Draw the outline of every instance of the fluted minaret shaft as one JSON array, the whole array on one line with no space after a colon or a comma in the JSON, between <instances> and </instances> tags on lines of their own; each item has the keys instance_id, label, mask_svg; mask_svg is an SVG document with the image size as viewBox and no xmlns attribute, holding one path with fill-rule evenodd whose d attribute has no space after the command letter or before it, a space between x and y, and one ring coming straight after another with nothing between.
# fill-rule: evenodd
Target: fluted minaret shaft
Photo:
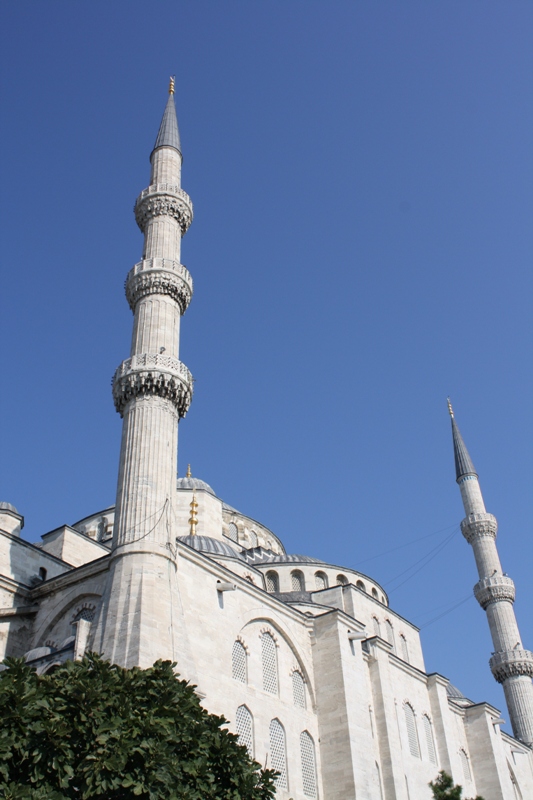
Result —
<instances>
[{"instance_id":1,"label":"fluted minaret shaft","mask_svg":"<svg viewBox=\"0 0 533 800\"><path fill-rule=\"evenodd\" d=\"M135 218L144 236L143 258L127 275L126 295L134 316L130 357L119 366L113 380L113 394L116 408L123 418L123 424L110 574L96 629L94 645L118 664L146 666L154 662L153 641L157 640L157 657L175 658L172 625L172 592L174 503L177 459L178 422L187 412L192 394L192 376L178 358L180 321L192 297L192 278L180 261L181 239L192 221L192 203L181 187L181 148L174 102L174 84L172 80L168 100L151 158L150 185L138 197L135 206Z\"/></svg>"},{"instance_id":2,"label":"fluted minaret shaft","mask_svg":"<svg viewBox=\"0 0 533 800\"><path fill-rule=\"evenodd\" d=\"M528 744L533 745L533 685L531 681L533 674L533 653L523 648L513 606L515 595L514 581L503 573L496 545L497 519L486 511L478 477L455 420L452 408L449 402L456 469L456 479L459 486L466 516L461 525L462 534L472 546L480 579L474 587L475 597L486 612L494 647L494 653L489 663L495 679L502 684L514 734L519 739Z\"/></svg>"}]
</instances>

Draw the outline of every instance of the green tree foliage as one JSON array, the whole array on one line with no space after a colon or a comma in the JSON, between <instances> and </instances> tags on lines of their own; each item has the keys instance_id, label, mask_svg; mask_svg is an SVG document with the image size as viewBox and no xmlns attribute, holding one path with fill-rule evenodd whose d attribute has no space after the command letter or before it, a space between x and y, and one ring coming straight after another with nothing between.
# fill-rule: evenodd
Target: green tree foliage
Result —
<instances>
[{"instance_id":1,"label":"green tree foliage","mask_svg":"<svg viewBox=\"0 0 533 800\"><path fill-rule=\"evenodd\" d=\"M176 676L173 663L159 661L150 669L125 669L110 664L94 654L89 654L80 662L67 662L48 675L40 676L20 659L6 659L7 668L0 675L0 796L6 800L56 800L96 798L111 800L269 800L274 797L274 770L264 770L249 758L246 748L238 744L237 737L225 729L226 719L203 710L193 687Z\"/></svg>"},{"instance_id":2,"label":"green tree foliage","mask_svg":"<svg viewBox=\"0 0 533 800\"><path fill-rule=\"evenodd\" d=\"M452 777L444 771L440 771L438 777L434 782L430 782L429 785L432 790L434 800L462 800L462 788L459 784L454 786ZM474 800L483 800L483 797L477 796Z\"/></svg>"}]
</instances>

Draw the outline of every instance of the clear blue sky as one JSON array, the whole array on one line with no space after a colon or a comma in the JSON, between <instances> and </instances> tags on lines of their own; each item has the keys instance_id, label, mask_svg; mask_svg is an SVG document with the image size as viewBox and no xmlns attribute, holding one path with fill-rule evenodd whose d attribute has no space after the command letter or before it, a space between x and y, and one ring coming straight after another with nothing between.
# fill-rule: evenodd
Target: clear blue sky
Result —
<instances>
[{"instance_id":1,"label":"clear blue sky","mask_svg":"<svg viewBox=\"0 0 533 800\"><path fill-rule=\"evenodd\" d=\"M184 154L183 184L195 203L195 220L183 243L183 259L195 279L195 297L183 320L182 358L196 377L194 402L180 429L180 474L188 463L225 501L272 527L291 551L362 569L389 588L392 607L420 626L468 596L477 578L471 549L455 530L463 514L454 473L446 395L451 394L458 421L481 479L487 506L500 520L499 546L504 568L518 584L516 609L525 644L533 648L531 565L532 476L531 265L533 250L532 56L533 8L530 2L295 2L47 2L19 2L2 4L3 155L2 162L2 496L25 514L28 539L114 503L121 422L113 407L109 383L115 367L128 355L132 318L122 291L125 274L141 256L142 239L131 212L136 195L148 184L150 153L165 103L168 75L177 74L176 96ZM484 614L472 598L422 631L428 671L440 671L477 702L485 699L504 709L503 696L487 667L492 647Z\"/></svg>"}]
</instances>

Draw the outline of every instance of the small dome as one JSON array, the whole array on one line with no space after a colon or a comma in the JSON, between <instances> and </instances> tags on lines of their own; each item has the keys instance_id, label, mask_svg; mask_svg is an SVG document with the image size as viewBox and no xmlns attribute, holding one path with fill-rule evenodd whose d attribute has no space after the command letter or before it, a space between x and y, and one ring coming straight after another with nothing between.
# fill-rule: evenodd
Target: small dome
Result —
<instances>
[{"instance_id":1,"label":"small dome","mask_svg":"<svg viewBox=\"0 0 533 800\"><path fill-rule=\"evenodd\" d=\"M0 502L0 511L5 510L10 511L18 515L19 515L19 513L15 506L13 504L6 502Z\"/></svg>"},{"instance_id":2,"label":"small dome","mask_svg":"<svg viewBox=\"0 0 533 800\"><path fill-rule=\"evenodd\" d=\"M241 557L236 549L222 541L210 537L198 535L179 536L179 541L198 551L220 556L228 556L236 558Z\"/></svg>"},{"instance_id":3,"label":"small dome","mask_svg":"<svg viewBox=\"0 0 533 800\"><path fill-rule=\"evenodd\" d=\"M447 696L453 699L466 699L463 693L456 687L450 683L446 687Z\"/></svg>"},{"instance_id":4,"label":"small dome","mask_svg":"<svg viewBox=\"0 0 533 800\"><path fill-rule=\"evenodd\" d=\"M191 477L182 477L177 479L177 489L180 490L182 489L187 490L202 490L207 492L216 497L216 495L212 488L205 482L197 478Z\"/></svg>"}]
</instances>

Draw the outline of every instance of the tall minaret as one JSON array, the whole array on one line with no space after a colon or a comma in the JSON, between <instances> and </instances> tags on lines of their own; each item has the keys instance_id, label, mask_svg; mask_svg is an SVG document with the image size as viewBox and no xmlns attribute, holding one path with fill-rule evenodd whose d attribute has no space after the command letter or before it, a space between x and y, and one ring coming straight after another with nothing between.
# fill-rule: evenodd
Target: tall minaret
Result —
<instances>
[{"instance_id":1,"label":"tall minaret","mask_svg":"<svg viewBox=\"0 0 533 800\"><path fill-rule=\"evenodd\" d=\"M178 359L180 320L192 297L192 278L180 261L181 239L192 222L192 203L181 187L182 154L174 101L174 79L170 79L168 100L151 157L150 185L138 196L134 210L137 223L144 235L143 258L130 271L126 280L126 297L134 315L131 356L118 367L113 380L113 396L116 409L123 418L123 423L113 540L109 575L91 646L114 662L126 666L150 666L158 657L172 659L176 656L174 642L173 603L176 566L173 554L175 516L173 507L176 490L178 422L187 412L192 397L192 378L188 370Z\"/></svg>"},{"instance_id":2,"label":"tall minaret","mask_svg":"<svg viewBox=\"0 0 533 800\"><path fill-rule=\"evenodd\" d=\"M515 596L514 582L502 570L496 546L497 520L493 515L486 512L477 474L455 420L451 404L448 398L448 407L451 418L457 482L459 486L466 516L461 525L461 530L468 543L472 545L480 579L474 587L474 593L482 608L486 611L494 647L494 652L489 663L494 677L503 687L511 723L515 737L528 744L533 745L533 652L523 649L513 607Z\"/></svg>"}]
</instances>

